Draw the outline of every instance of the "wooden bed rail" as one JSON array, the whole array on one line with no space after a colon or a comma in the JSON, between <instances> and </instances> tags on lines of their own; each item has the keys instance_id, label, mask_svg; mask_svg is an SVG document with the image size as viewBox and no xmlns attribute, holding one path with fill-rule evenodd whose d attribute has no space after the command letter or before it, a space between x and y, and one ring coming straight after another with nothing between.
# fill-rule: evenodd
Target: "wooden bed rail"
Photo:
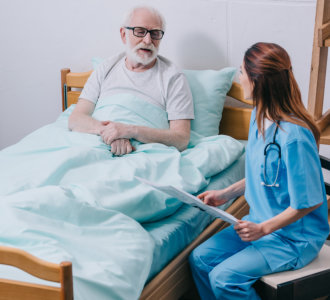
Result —
<instances>
[{"instance_id":1,"label":"wooden bed rail","mask_svg":"<svg viewBox=\"0 0 330 300\"><path fill-rule=\"evenodd\" d=\"M28 300L73 300L72 266L71 262L63 262L59 264L51 263L40 259L20 249L4 246L0 246L0 264L9 265L20 269L34 276L47 281L57 282L61 285L57 287L41 284L36 284L12 280L0 279L0 300L19 300L23 299Z\"/></svg>"}]
</instances>

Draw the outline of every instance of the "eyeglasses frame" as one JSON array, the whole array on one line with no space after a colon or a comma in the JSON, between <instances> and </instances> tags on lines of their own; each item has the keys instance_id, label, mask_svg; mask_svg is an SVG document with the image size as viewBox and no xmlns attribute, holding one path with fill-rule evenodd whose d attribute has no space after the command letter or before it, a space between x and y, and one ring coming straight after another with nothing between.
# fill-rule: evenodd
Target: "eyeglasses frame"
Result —
<instances>
[{"instance_id":1,"label":"eyeglasses frame","mask_svg":"<svg viewBox=\"0 0 330 300\"><path fill-rule=\"evenodd\" d=\"M132 30L134 36L139 37L141 38L146 36L149 32L150 34L151 39L156 40L161 40L163 37L165 32L163 30L157 29L153 29L149 30L143 27L139 26L133 27L126 26L123 28L127 29ZM145 35L141 36L139 36L135 34L134 33L134 32L136 28L140 28L144 30L146 30L146 31ZM162 34L161 38L157 39L159 38L153 38L151 34L153 33L151 32L156 32L154 31L161 32Z\"/></svg>"}]
</instances>

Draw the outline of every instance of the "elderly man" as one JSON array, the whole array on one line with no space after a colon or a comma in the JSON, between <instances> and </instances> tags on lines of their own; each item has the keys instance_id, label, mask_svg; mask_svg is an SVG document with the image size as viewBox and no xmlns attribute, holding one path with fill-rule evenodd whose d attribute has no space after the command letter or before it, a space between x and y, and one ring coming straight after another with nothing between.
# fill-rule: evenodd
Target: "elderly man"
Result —
<instances>
[{"instance_id":1,"label":"elderly man","mask_svg":"<svg viewBox=\"0 0 330 300\"><path fill-rule=\"evenodd\" d=\"M133 148L129 139L135 139L143 143L162 143L169 146L174 146L181 151L186 148L190 137L190 120L194 118L194 113L191 93L187 82L183 74L167 59L158 55L159 45L164 34L165 26L163 18L155 9L148 7L137 7L130 12L120 30L121 38L126 47L126 53L108 59L95 70L88 80L81 94L78 102L69 119L69 128L74 131L85 132L100 135L105 143L111 145L111 152L116 155L123 155L131 152ZM110 120L100 121L91 117L98 99L102 96L123 92L133 93L142 99L159 107L167 112L169 124L168 129L158 129L115 122Z\"/></svg>"}]
</instances>

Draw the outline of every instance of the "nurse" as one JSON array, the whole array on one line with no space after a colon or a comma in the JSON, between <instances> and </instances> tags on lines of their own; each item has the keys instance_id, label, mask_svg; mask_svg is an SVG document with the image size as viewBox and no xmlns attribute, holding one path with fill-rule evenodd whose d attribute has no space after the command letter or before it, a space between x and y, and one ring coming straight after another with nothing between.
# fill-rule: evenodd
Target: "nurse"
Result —
<instances>
[{"instance_id":1,"label":"nurse","mask_svg":"<svg viewBox=\"0 0 330 300\"><path fill-rule=\"evenodd\" d=\"M290 59L286 51L278 45L270 43L257 43L246 51L241 69L240 82L244 90L244 98L253 98L254 107L251 117L248 141L246 152L246 178L222 190L207 191L197 196L207 204L217 206L233 198L244 194L250 208L249 214L236 224L221 231L195 249L190 256L192 274L202 299L260 299L252 285L264 275L276 272L301 268L313 260L317 255L329 233L327 203L318 151L318 144L320 135L315 123L303 105L300 92L292 72Z\"/></svg>"}]
</instances>

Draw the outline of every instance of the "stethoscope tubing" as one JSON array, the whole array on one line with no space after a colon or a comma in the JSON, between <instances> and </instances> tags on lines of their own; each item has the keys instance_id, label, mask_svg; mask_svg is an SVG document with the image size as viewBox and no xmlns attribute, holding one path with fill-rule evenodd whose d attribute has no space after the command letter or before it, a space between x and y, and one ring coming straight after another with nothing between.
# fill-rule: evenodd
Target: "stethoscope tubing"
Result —
<instances>
[{"instance_id":1,"label":"stethoscope tubing","mask_svg":"<svg viewBox=\"0 0 330 300\"><path fill-rule=\"evenodd\" d=\"M264 160L263 177L264 181L261 182L261 185L268 187L279 187L279 185L277 182L279 173L281 158L281 148L279 144L275 141L276 135L279 127L279 123L280 122L276 123L276 127L274 131L273 138L272 142L269 143L265 146L264 151ZM268 148L272 146L272 145L278 148L278 151L279 155L277 168L276 175L274 182L271 184L270 184L266 182L266 160L267 152Z\"/></svg>"}]
</instances>

